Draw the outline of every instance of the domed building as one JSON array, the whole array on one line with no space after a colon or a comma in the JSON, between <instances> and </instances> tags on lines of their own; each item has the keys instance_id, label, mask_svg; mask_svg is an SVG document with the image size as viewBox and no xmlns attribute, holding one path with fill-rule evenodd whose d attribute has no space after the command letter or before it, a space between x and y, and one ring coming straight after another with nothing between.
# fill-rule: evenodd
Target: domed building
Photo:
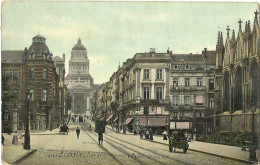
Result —
<instances>
[{"instance_id":1,"label":"domed building","mask_svg":"<svg viewBox=\"0 0 260 165\"><path fill-rule=\"evenodd\" d=\"M81 116L85 115L90 116L90 106L89 101L90 95L97 87L97 85L93 85L94 81L92 77L89 72L89 60L87 54L87 50L85 46L81 43L81 39L79 38L77 43L72 49L71 53L71 57L69 61L69 73L66 77L66 84L72 96L72 116L74 115L76 116L81 114Z\"/></svg>"}]
</instances>

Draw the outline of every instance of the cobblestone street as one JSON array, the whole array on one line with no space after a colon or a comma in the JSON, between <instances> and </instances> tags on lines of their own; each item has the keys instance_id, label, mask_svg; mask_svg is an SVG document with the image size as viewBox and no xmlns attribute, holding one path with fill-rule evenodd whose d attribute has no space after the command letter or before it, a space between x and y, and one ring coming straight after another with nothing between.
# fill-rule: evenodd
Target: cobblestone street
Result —
<instances>
[{"instance_id":1,"label":"cobblestone street","mask_svg":"<svg viewBox=\"0 0 260 165\"><path fill-rule=\"evenodd\" d=\"M89 128L87 123L82 124L76 123L72 123L70 126L69 135L64 135L55 133L48 135L31 135L31 139L32 147L38 150L36 153L20 163L23 164L125 164L173 164L243 164L243 163L197 152L188 151L187 154L183 154L182 150L178 150L174 153L169 152L167 146L161 144L153 143L149 141L139 139L139 136L118 134L107 128L104 137L103 145L98 146L97 139L97 135L94 131L90 131L84 128ZM77 139L75 131L76 127L80 127L81 131L79 140Z\"/></svg>"}]
</instances>

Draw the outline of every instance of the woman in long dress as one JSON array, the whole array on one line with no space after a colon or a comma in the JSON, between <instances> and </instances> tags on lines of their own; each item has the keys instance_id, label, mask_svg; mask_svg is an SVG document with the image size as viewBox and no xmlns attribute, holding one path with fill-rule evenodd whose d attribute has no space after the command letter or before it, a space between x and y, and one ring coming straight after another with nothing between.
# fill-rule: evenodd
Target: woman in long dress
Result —
<instances>
[{"instance_id":1,"label":"woman in long dress","mask_svg":"<svg viewBox=\"0 0 260 165\"><path fill-rule=\"evenodd\" d=\"M18 135L17 131L15 131L15 135L14 135L12 140L12 144L17 145L18 145Z\"/></svg>"},{"instance_id":2,"label":"woman in long dress","mask_svg":"<svg viewBox=\"0 0 260 165\"><path fill-rule=\"evenodd\" d=\"M167 132L165 131L161 134L163 134L163 140L167 140Z\"/></svg>"}]
</instances>

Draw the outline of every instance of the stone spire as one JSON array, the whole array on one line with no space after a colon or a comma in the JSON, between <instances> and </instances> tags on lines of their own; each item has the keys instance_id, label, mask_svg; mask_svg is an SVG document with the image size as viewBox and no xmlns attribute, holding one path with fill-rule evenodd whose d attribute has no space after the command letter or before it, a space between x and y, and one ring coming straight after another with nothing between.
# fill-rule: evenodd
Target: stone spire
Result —
<instances>
[{"instance_id":1,"label":"stone spire","mask_svg":"<svg viewBox=\"0 0 260 165\"><path fill-rule=\"evenodd\" d=\"M242 22L240 18L238 22L239 24L239 31L241 31L242 25L241 26Z\"/></svg>"},{"instance_id":2,"label":"stone spire","mask_svg":"<svg viewBox=\"0 0 260 165\"><path fill-rule=\"evenodd\" d=\"M248 33L250 34L251 33L250 20L248 20Z\"/></svg>"},{"instance_id":3,"label":"stone spire","mask_svg":"<svg viewBox=\"0 0 260 165\"><path fill-rule=\"evenodd\" d=\"M247 32L248 28L247 30L248 26L247 21L245 23L245 31L243 32L247 33Z\"/></svg>"},{"instance_id":4,"label":"stone spire","mask_svg":"<svg viewBox=\"0 0 260 165\"><path fill-rule=\"evenodd\" d=\"M221 31L220 40L220 46L223 46L223 33Z\"/></svg>"},{"instance_id":5,"label":"stone spire","mask_svg":"<svg viewBox=\"0 0 260 165\"><path fill-rule=\"evenodd\" d=\"M219 45L220 39L220 31L218 31L218 35L217 40L216 50L218 50L220 43Z\"/></svg>"},{"instance_id":6,"label":"stone spire","mask_svg":"<svg viewBox=\"0 0 260 165\"><path fill-rule=\"evenodd\" d=\"M254 22L255 20L258 24L258 16L256 16L260 13L256 10L254 13L255 15Z\"/></svg>"},{"instance_id":7,"label":"stone spire","mask_svg":"<svg viewBox=\"0 0 260 165\"><path fill-rule=\"evenodd\" d=\"M227 36L229 39L229 33L230 29L228 25L226 29L227 31Z\"/></svg>"},{"instance_id":8,"label":"stone spire","mask_svg":"<svg viewBox=\"0 0 260 165\"><path fill-rule=\"evenodd\" d=\"M236 31L232 30L232 40L235 41L235 32Z\"/></svg>"}]
</instances>

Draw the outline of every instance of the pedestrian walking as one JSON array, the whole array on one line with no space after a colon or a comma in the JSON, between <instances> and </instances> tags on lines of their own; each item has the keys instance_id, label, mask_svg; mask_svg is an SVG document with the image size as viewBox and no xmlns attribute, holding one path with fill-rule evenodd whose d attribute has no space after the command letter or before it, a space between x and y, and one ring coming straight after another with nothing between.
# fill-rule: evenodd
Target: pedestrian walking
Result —
<instances>
[{"instance_id":1,"label":"pedestrian walking","mask_svg":"<svg viewBox=\"0 0 260 165\"><path fill-rule=\"evenodd\" d=\"M149 130L147 129L145 133L145 139L149 139Z\"/></svg>"},{"instance_id":2,"label":"pedestrian walking","mask_svg":"<svg viewBox=\"0 0 260 165\"><path fill-rule=\"evenodd\" d=\"M150 139L151 140L153 140L153 134L152 129L151 127L149 131Z\"/></svg>"},{"instance_id":3,"label":"pedestrian walking","mask_svg":"<svg viewBox=\"0 0 260 165\"><path fill-rule=\"evenodd\" d=\"M91 124L90 123L89 130L92 130Z\"/></svg>"},{"instance_id":4,"label":"pedestrian walking","mask_svg":"<svg viewBox=\"0 0 260 165\"><path fill-rule=\"evenodd\" d=\"M165 131L161 134L163 134L163 140L167 140L167 132Z\"/></svg>"},{"instance_id":5,"label":"pedestrian walking","mask_svg":"<svg viewBox=\"0 0 260 165\"><path fill-rule=\"evenodd\" d=\"M144 138L143 137L143 134L141 130L139 131L140 139Z\"/></svg>"},{"instance_id":6,"label":"pedestrian walking","mask_svg":"<svg viewBox=\"0 0 260 165\"><path fill-rule=\"evenodd\" d=\"M100 144L103 145L103 133L101 132L98 133L98 136L99 146Z\"/></svg>"},{"instance_id":7,"label":"pedestrian walking","mask_svg":"<svg viewBox=\"0 0 260 165\"><path fill-rule=\"evenodd\" d=\"M14 136L13 134L12 144L17 145L18 145L18 134L16 130Z\"/></svg>"},{"instance_id":8,"label":"pedestrian walking","mask_svg":"<svg viewBox=\"0 0 260 165\"><path fill-rule=\"evenodd\" d=\"M77 138L78 139L79 139L80 131L79 127L78 126L76 130Z\"/></svg>"},{"instance_id":9,"label":"pedestrian walking","mask_svg":"<svg viewBox=\"0 0 260 165\"><path fill-rule=\"evenodd\" d=\"M5 139L2 133L2 139L1 140L3 146L4 144Z\"/></svg>"}]
</instances>

